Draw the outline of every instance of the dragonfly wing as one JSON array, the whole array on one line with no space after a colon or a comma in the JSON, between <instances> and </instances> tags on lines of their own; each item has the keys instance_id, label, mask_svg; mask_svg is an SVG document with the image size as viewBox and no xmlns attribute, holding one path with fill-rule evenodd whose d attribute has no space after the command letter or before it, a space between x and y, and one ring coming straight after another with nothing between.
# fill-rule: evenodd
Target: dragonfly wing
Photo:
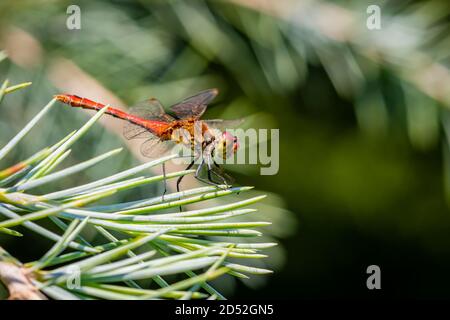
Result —
<instances>
[{"instance_id":1,"label":"dragonfly wing","mask_svg":"<svg viewBox=\"0 0 450 320\"><path fill-rule=\"evenodd\" d=\"M128 122L124 125L124 136L128 139L146 139L141 146L141 152L145 157L153 158L161 156L168 153L176 144L172 141L162 141L159 136L151 132L151 130L135 124ZM141 102L130 108L130 114L131 114L142 119L169 123L177 120L165 112L163 107L157 99L152 98Z\"/></svg>"},{"instance_id":2,"label":"dragonfly wing","mask_svg":"<svg viewBox=\"0 0 450 320\"><path fill-rule=\"evenodd\" d=\"M158 138L152 134L149 130L140 126L127 122L126 122L124 126L123 133L124 137L129 140L132 139L143 139Z\"/></svg>"},{"instance_id":3,"label":"dragonfly wing","mask_svg":"<svg viewBox=\"0 0 450 320\"><path fill-rule=\"evenodd\" d=\"M171 105L171 109L176 116L180 119L191 118L191 117L199 119L203 113L204 113L206 109L208 104L216 97L218 93L218 89L209 89L204 91L200 92L195 95L185 99L182 101L172 106Z\"/></svg>"},{"instance_id":4,"label":"dragonfly wing","mask_svg":"<svg viewBox=\"0 0 450 320\"><path fill-rule=\"evenodd\" d=\"M164 110L160 102L156 99L152 98L141 102L137 104L129 109L129 113L140 118L148 120L153 120L165 122L170 122L175 120L172 116L168 115ZM124 131L123 132L126 139L144 139L157 138L147 129L133 123L127 122L124 127Z\"/></svg>"},{"instance_id":5,"label":"dragonfly wing","mask_svg":"<svg viewBox=\"0 0 450 320\"><path fill-rule=\"evenodd\" d=\"M208 126L209 127L219 129L220 131L224 131L228 129L236 128L237 127L244 122L244 119L223 120L221 120L223 119L213 119L209 120L203 120Z\"/></svg>"},{"instance_id":6,"label":"dragonfly wing","mask_svg":"<svg viewBox=\"0 0 450 320\"><path fill-rule=\"evenodd\" d=\"M151 138L147 140L141 145L141 153L145 156L151 158L159 157L165 155L167 155L173 148L176 144L172 141L168 140L169 141L163 141L159 139L155 139Z\"/></svg>"},{"instance_id":7,"label":"dragonfly wing","mask_svg":"<svg viewBox=\"0 0 450 320\"><path fill-rule=\"evenodd\" d=\"M166 113L162 105L157 99L151 98L152 99L145 100L141 102L130 108L130 113L141 118L149 120L155 120L159 121L170 122L175 120L173 117Z\"/></svg>"}]
</instances>

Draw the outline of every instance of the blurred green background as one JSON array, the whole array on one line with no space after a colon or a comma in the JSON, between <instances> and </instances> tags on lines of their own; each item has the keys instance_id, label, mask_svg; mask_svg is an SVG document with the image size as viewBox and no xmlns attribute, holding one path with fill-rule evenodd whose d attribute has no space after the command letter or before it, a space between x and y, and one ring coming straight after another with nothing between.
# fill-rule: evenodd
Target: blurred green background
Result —
<instances>
[{"instance_id":1,"label":"blurred green background","mask_svg":"<svg viewBox=\"0 0 450 320\"><path fill-rule=\"evenodd\" d=\"M450 133L450 75L449 68L450 30L448 1L274 1L252 0L211 1L22 1L0 3L0 44L12 60L0 65L1 79L8 78L14 83L33 81L33 86L21 93L8 96L0 111L0 144L4 143L56 93L69 88L77 94L110 102L97 91L95 98L83 89L90 78L129 105L152 96L169 105L202 89L217 87L221 93L204 118L247 118L246 127L280 128L280 170L276 176L261 176L255 166L230 166L229 170L241 185L253 185L270 196L261 212L276 222L267 234L281 242L266 263L277 271L264 281L254 279L246 283L219 283L230 298L367 297L450 297L450 216L448 206L450 191L449 141ZM86 120L86 114L65 108L55 108L53 113L8 161L12 163L74 129ZM98 126L75 148L70 161L76 162L122 144L118 136ZM70 183L78 183L139 162L130 153L124 152L104 167L98 168ZM40 255L49 245L36 237L32 247L16 240L7 245L20 247L19 256L26 260ZM382 291L369 291L366 286L366 267L379 264L382 274ZM375 3L381 7L381 30L368 30L366 7ZM68 30L66 7L74 4L81 8L81 30ZM63 66L77 66L77 73Z\"/></svg>"}]
</instances>

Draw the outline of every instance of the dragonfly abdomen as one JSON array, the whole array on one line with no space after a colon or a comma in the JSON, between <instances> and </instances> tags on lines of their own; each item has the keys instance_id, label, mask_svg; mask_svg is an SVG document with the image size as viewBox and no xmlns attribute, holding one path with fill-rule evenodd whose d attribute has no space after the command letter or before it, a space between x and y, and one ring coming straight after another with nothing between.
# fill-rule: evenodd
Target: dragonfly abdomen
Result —
<instances>
[{"instance_id":1,"label":"dragonfly abdomen","mask_svg":"<svg viewBox=\"0 0 450 320\"><path fill-rule=\"evenodd\" d=\"M119 109L112 107L108 107L106 113L112 116L129 122L147 129L153 133L159 135L166 129L169 124L165 122L153 120L144 119L134 115L124 112ZM85 109L98 111L104 108L105 105L91 100L89 99L80 97L76 95L61 94L54 97L60 101L73 107L77 107Z\"/></svg>"}]
</instances>

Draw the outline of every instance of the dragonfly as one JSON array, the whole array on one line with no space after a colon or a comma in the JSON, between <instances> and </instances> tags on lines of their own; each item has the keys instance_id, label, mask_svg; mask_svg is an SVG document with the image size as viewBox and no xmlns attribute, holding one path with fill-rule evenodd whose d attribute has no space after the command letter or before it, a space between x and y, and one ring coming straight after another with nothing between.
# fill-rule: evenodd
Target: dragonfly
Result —
<instances>
[{"instance_id":1,"label":"dragonfly","mask_svg":"<svg viewBox=\"0 0 450 320\"><path fill-rule=\"evenodd\" d=\"M208 105L218 94L218 89L209 89L200 92L171 106L168 114L161 103L155 98L148 99L130 108L130 112L126 112L114 107L108 107L105 113L109 115L126 121L123 134L126 139L145 139L140 148L142 155L151 158L163 155L171 151L177 145L181 145L193 152L188 156L192 159L186 169L191 169L195 163L199 163L194 176L202 182L216 186L230 187L233 180L229 175L225 173L217 162L216 158L226 159L234 155L239 147L238 138L225 130L238 126L243 119L229 120L216 119L208 120L200 119L206 110ZM58 101L73 107L99 111L107 105L71 94L59 94L54 96ZM176 184L177 192L180 192L180 184L184 176L180 176ZM206 178L201 175L206 167ZM163 174L165 179L165 167L163 163ZM164 195L167 189L165 184Z\"/></svg>"}]
</instances>

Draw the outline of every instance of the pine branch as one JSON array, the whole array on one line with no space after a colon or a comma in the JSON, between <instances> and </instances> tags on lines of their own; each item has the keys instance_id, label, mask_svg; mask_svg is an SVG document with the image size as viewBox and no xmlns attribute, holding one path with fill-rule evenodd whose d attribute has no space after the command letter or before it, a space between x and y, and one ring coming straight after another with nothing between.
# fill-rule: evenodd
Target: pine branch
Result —
<instances>
[{"instance_id":1,"label":"pine branch","mask_svg":"<svg viewBox=\"0 0 450 320\"><path fill-rule=\"evenodd\" d=\"M148 199L100 205L91 205L101 199L106 200L114 194L176 177L192 174L193 170L169 172L164 176L148 176L146 171L179 156L169 155L85 184L49 193L38 193L41 188L64 180L112 157L122 150L117 149L59 170L55 169L70 155L71 147L81 139L103 115L105 108L89 119L81 128L14 165L0 171L0 217L6 218L0 222L0 232L8 236L23 236L15 228L19 226L55 242L40 259L23 264L0 247L0 279L6 286L12 299L76 299L99 298L105 299L202 298L224 298L207 282L225 274L242 278L249 274L266 274L272 271L229 262L227 258L240 259L259 259L267 257L259 252L275 243L247 243L219 241L209 236L252 237L263 235L260 231L253 229L269 225L264 221L238 221L239 217L257 211L246 207L262 200L265 195L237 201L231 199L253 188L239 187L224 189L209 186L186 190ZM6 157L48 112L54 104L53 99L14 137L0 151L0 158ZM213 204L203 209L178 212L179 205L198 203L221 197L230 200L224 205ZM94 244L84 238L83 232L87 229L103 237L107 242ZM64 231L61 235L41 225L41 220L52 223ZM19 85L8 91L7 82L0 93L4 96L27 86ZM159 286L151 288L143 288L140 281L152 279ZM163 278L167 275L179 275L172 284ZM176 210L167 213L160 210Z\"/></svg>"}]
</instances>

